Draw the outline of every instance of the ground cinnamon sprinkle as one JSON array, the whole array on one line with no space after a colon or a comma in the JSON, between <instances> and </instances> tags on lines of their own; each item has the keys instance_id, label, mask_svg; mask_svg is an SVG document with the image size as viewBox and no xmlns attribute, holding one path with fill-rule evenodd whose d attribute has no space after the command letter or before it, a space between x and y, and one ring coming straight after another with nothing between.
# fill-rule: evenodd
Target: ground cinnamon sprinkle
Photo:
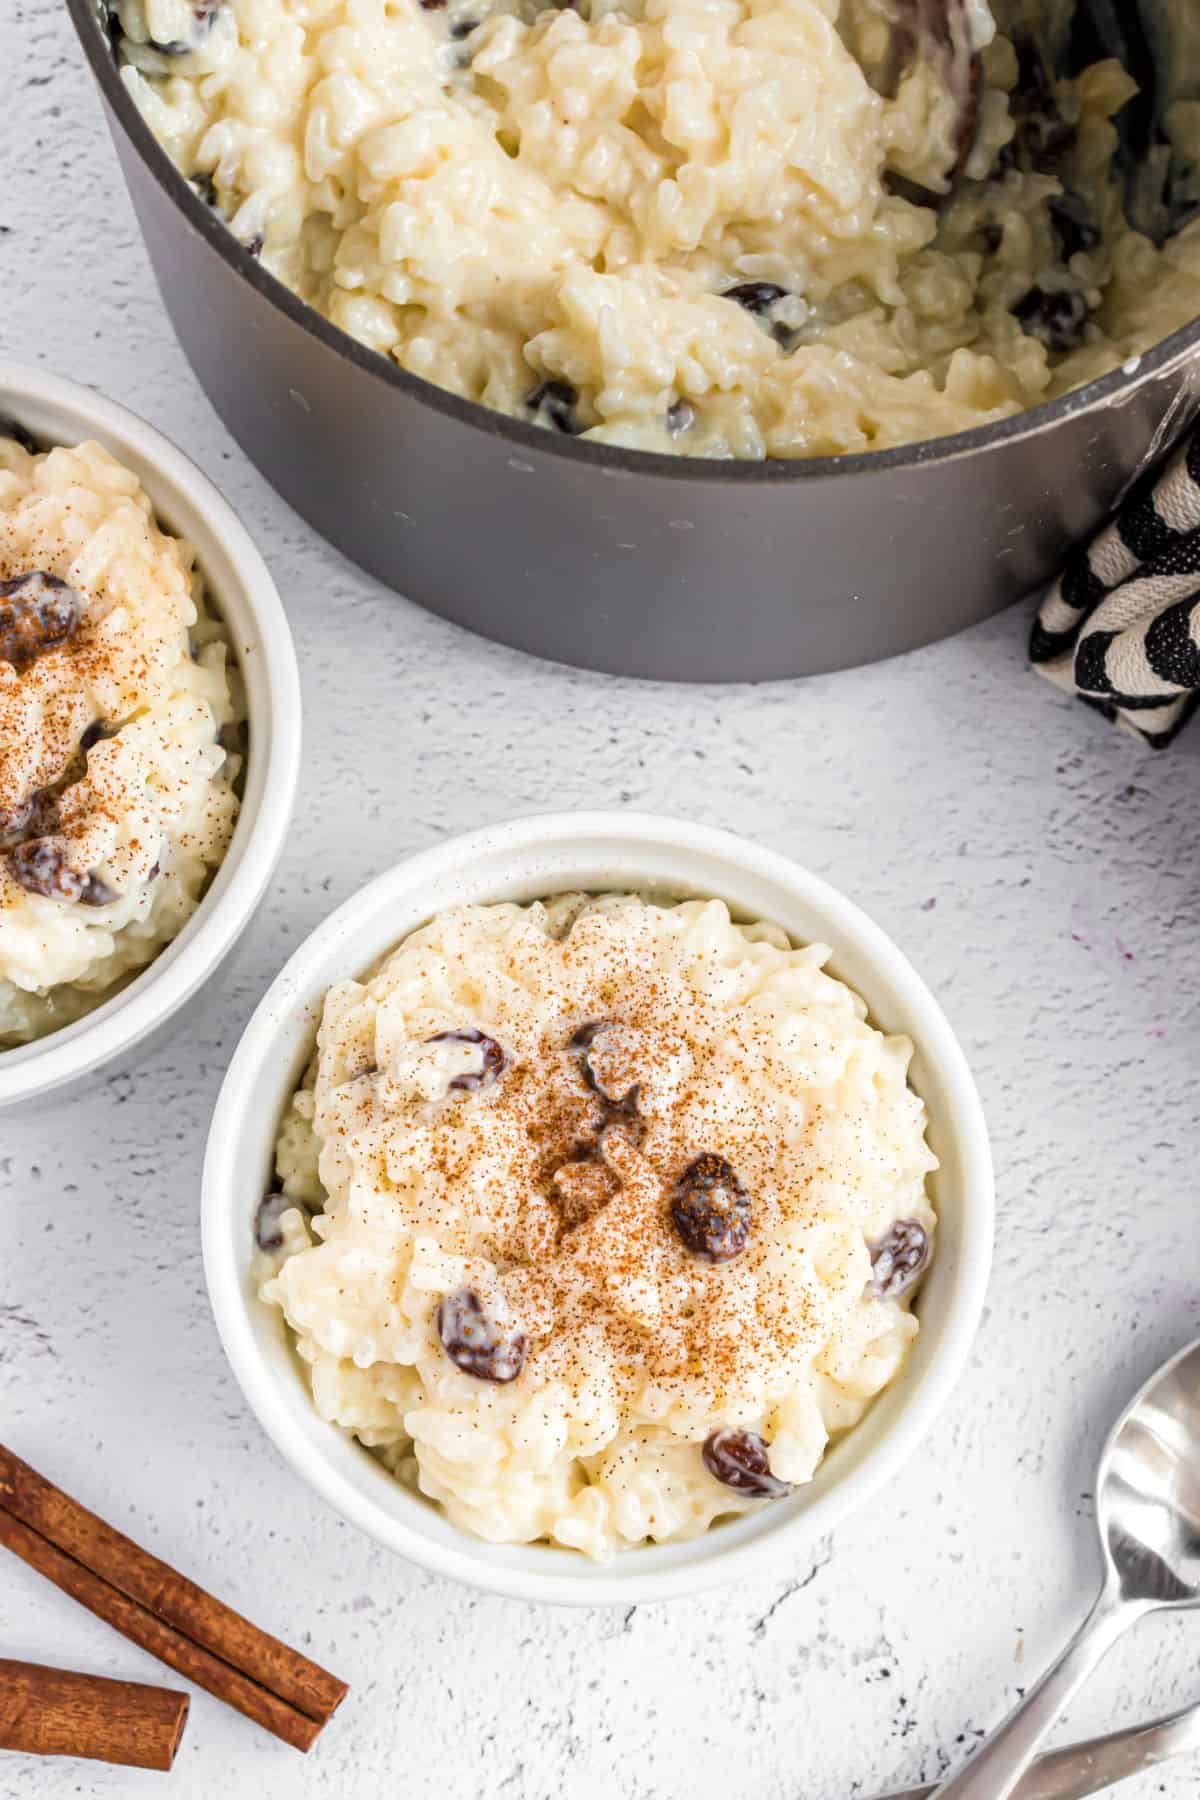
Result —
<instances>
[{"instance_id":1,"label":"ground cinnamon sprinkle","mask_svg":"<svg viewBox=\"0 0 1200 1800\"><path fill-rule=\"evenodd\" d=\"M753 1173L758 1185L750 1206L761 1238L781 1210L781 1196L769 1178L779 1126L772 1092L743 1092L733 1107L718 1111L708 1094L711 1074L702 1013L666 991L654 972L634 969L618 989L609 985L600 998L617 1007L626 1063L622 1085L637 1089L632 1111L608 1105L588 1082L582 1055L565 1048L557 1020L536 1054L516 1068L492 1102L494 1117L516 1126L508 1184L526 1200L511 1231L488 1246L507 1276L520 1270L517 1294L536 1296L538 1314L550 1314L558 1361L587 1360L599 1326L628 1385L639 1386L650 1375L701 1374L719 1395L736 1386L745 1355L742 1328L726 1321L727 1301L753 1277L759 1286L752 1306L758 1330L769 1332L777 1352L811 1340L815 1319L811 1304L790 1305L777 1282L762 1277L764 1254L752 1238L740 1269L699 1262L682 1243L671 1219L671 1196L688 1165L702 1152L716 1152ZM552 1234L531 1231L529 1213L552 1208Z\"/></svg>"}]
</instances>

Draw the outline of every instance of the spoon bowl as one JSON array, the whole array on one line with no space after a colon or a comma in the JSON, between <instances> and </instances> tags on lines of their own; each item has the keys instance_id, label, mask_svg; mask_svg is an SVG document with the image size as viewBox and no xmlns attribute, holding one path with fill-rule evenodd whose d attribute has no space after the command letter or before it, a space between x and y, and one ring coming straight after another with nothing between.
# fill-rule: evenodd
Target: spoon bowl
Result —
<instances>
[{"instance_id":1,"label":"spoon bowl","mask_svg":"<svg viewBox=\"0 0 1200 1800\"><path fill-rule=\"evenodd\" d=\"M1098 1509L1101 1534L1110 1570L1124 1598L1152 1607L1187 1607L1200 1599L1200 1342L1188 1348L1151 1378L1116 1425L1101 1458Z\"/></svg>"}]
</instances>

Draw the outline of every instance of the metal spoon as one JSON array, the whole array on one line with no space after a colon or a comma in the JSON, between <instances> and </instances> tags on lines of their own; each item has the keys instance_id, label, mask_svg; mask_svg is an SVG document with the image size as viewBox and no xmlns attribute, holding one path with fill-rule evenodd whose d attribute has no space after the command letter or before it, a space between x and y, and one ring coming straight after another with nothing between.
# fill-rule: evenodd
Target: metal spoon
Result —
<instances>
[{"instance_id":1,"label":"metal spoon","mask_svg":"<svg viewBox=\"0 0 1200 1800\"><path fill-rule=\"evenodd\" d=\"M1097 1517L1105 1566L1105 1584L1091 1613L1054 1664L959 1774L934 1790L936 1800L1009 1800L1048 1732L1116 1639L1139 1618L1160 1607L1178 1611L1200 1604L1200 1345L1197 1341L1165 1365L1137 1395L1113 1431L1102 1454L1097 1479Z\"/></svg>"},{"instance_id":2,"label":"metal spoon","mask_svg":"<svg viewBox=\"0 0 1200 1800\"><path fill-rule=\"evenodd\" d=\"M967 0L843 0L838 13L838 26L870 83L887 98L894 99L906 78L926 75L930 94L950 101L949 123L943 120L946 142L930 143L921 167L889 175L889 186L917 204L938 207L963 171L976 137L982 86L982 63L971 25L975 16Z\"/></svg>"},{"instance_id":3,"label":"metal spoon","mask_svg":"<svg viewBox=\"0 0 1200 1800\"><path fill-rule=\"evenodd\" d=\"M1175 1757L1200 1750L1200 1705L1194 1704L1162 1718L1058 1749L1040 1756L1020 1780L1013 1800L1082 1800L1136 1774L1162 1765ZM933 1782L879 1796L877 1800L932 1800L938 1790Z\"/></svg>"},{"instance_id":4,"label":"metal spoon","mask_svg":"<svg viewBox=\"0 0 1200 1800\"><path fill-rule=\"evenodd\" d=\"M1113 117L1119 143L1114 165L1129 222L1160 246L1200 212L1200 169L1171 123L1180 103L1200 100L1200 70L1194 50L1194 17L1178 0L1065 0L1050 8L1034 0L1010 0L993 12L1018 54L1018 81L1009 103L1018 130L1005 155L1025 168L1060 179L1062 156L1076 132L1060 112L1054 86L1057 77L1076 77L1095 63L1115 58L1137 83L1137 92ZM924 167L888 172L888 188L915 204L940 208L966 175L978 133L984 69L973 27L979 10L967 0L842 0L838 24L873 87L894 99L904 78L924 72L951 107L948 145L931 141Z\"/></svg>"}]
</instances>

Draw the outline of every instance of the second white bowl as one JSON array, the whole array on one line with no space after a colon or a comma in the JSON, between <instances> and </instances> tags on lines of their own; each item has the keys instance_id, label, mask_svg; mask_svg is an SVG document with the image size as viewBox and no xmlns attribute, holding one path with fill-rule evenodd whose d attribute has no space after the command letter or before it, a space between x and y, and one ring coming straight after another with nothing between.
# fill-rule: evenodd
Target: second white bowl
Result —
<instances>
[{"instance_id":1,"label":"second white bowl","mask_svg":"<svg viewBox=\"0 0 1200 1800\"><path fill-rule=\"evenodd\" d=\"M903 955L864 914L829 885L784 858L726 833L661 817L601 813L531 818L488 828L415 856L372 882L335 912L296 952L260 1003L232 1060L212 1121L202 1182L205 1274L218 1327L236 1377L268 1434L299 1473L344 1517L421 1566L498 1593L533 1600L586 1604L621 1604L662 1599L790 1562L893 1475L924 1435L963 1367L980 1316L992 1250L993 1181L988 1141L979 1100L962 1052L939 1006ZM632 1550L600 1566L571 1551L543 1546L499 1546L465 1535L431 1504L397 1482L355 1440L320 1418L278 1312L258 1302L250 1275L255 1210L272 1182L276 1130L309 1056L325 993L333 981L362 975L418 925L451 904L530 900L573 889L601 891L633 888L724 899L736 917L772 919L799 942L820 940L833 947L832 970L861 994L881 1029L909 1034L916 1047L910 1079L929 1109L929 1140L941 1164L934 1181L939 1220L938 1251L918 1304L922 1329L907 1365L854 1431L832 1448L811 1484L760 1512L720 1525L698 1540Z\"/></svg>"},{"instance_id":2,"label":"second white bowl","mask_svg":"<svg viewBox=\"0 0 1200 1800\"><path fill-rule=\"evenodd\" d=\"M156 430L122 407L82 387L36 369L0 362L0 417L14 420L45 447L97 440L139 478L163 528L192 542L210 598L228 628L245 689L248 719L248 757L240 812L232 842L202 901L179 935L127 984L80 1019L25 1045L0 1050L0 1108L41 1099L147 1044L212 978L258 909L282 851L290 821L299 768L301 700L297 663L287 620L271 574L242 524L202 471Z\"/></svg>"}]
</instances>

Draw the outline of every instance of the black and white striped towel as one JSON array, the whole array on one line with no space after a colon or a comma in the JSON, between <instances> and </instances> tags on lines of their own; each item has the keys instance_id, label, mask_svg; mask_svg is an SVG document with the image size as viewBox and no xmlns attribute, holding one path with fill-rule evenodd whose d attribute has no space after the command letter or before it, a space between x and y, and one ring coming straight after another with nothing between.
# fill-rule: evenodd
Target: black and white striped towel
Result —
<instances>
[{"instance_id":1,"label":"black and white striped towel","mask_svg":"<svg viewBox=\"0 0 1200 1800\"><path fill-rule=\"evenodd\" d=\"M1030 655L1038 671L1160 748L1169 743L1200 703L1200 433L1197 429L1168 462L1134 485L1111 523L1074 554L1042 602L1031 636Z\"/></svg>"}]
</instances>

